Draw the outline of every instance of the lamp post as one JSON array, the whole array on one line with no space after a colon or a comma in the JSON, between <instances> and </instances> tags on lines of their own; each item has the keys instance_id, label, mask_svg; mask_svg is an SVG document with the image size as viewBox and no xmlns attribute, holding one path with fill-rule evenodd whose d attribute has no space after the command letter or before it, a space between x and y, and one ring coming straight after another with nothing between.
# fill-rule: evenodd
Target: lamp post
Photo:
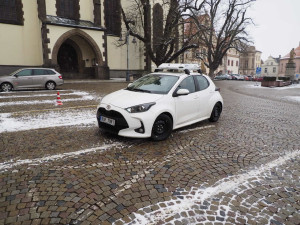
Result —
<instances>
[{"instance_id":1,"label":"lamp post","mask_svg":"<svg viewBox=\"0 0 300 225\"><path fill-rule=\"evenodd\" d=\"M129 66L129 44L130 28L128 31L127 29L125 42L127 46L127 64L126 77L126 81L130 81ZM137 43L136 42L135 36L132 41L133 44ZM122 37L122 33L119 40L119 41L123 41Z\"/></svg>"}]
</instances>

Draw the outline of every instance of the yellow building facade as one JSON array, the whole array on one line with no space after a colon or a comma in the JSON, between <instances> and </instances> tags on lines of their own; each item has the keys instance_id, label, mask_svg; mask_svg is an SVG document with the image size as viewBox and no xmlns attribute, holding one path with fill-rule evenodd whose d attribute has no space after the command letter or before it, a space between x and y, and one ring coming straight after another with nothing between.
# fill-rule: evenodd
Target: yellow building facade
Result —
<instances>
[{"instance_id":1,"label":"yellow building facade","mask_svg":"<svg viewBox=\"0 0 300 225\"><path fill-rule=\"evenodd\" d=\"M17 0L13 1L0 1L0 18L0 76L5 75L20 68L27 67L49 67L54 68L63 74L64 78L80 79L85 78L107 79L115 77L125 77L128 70L131 73L142 73L145 69L147 58L143 44L129 36L127 44L120 46L119 40L122 34L126 33L126 29L122 23L121 10L121 3L124 10L130 5L130 0Z\"/></svg>"}]
</instances>

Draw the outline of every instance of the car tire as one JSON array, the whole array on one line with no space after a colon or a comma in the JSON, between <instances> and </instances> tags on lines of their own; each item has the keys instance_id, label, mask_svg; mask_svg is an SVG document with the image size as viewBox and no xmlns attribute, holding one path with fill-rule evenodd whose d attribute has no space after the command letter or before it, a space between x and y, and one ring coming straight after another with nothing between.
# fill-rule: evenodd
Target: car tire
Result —
<instances>
[{"instance_id":1,"label":"car tire","mask_svg":"<svg viewBox=\"0 0 300 225\"><path fill-rule=\"evenodd\" d=\"M211 115L209 119L210 122L217 122L220 116L222 111L222 107L221 103L216 103L212 111Z\"/></svg>"},{"instance_id":2,"label":"car tire","mask_svg":"<svg viewBox=\"0 0 300 225\"><path fill-rule=\"evenodd\" d=\"M45 86L46 86L46 89L49 90L55 90L56 86L55 82L51 81L48 81Z\"/></svg>"},{"instance_id":3,"label":"car tire","mask_svg":"<svg viewBox=\"0 0 300 225\"><path fill-rule=\"evenodd\" d=\"M10 83L4 82L6 83L3 83L1 84L0 89L2 92L8 92L12 91L13 87Z\"/></svg>"},{"instance_id":4,"label":"car tire","mask_svg":"<svg viewBox=\"0 0 300 225\"><path fill-rule=\"evenodd\" d=\"M164 114L160 114L156 119L153 125L151 136L152 140L157 141L161 141L167 139L170 135L173 129L173 122L171 118L168 115Z\"/></svg>"}]
</instances>

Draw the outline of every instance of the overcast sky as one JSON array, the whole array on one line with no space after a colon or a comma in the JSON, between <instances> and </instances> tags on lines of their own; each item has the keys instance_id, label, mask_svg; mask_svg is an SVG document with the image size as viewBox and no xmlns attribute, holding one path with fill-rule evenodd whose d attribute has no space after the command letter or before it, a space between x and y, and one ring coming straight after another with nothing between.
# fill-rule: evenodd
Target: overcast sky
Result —
<instances>
[{"instance_id":1,"label":"overcast sky","mask_svg":"<svg viewBox=\"0 0 300 225\"><path fill-rule=\"evenodd\" d=\"M254 42L254 44L257 50L262 51L262 60L266 60L270 55L274 57L283 56L289 53L291 49L299 46L300 38L300 0L257 0L253 5L249 11L249 16L253 18L256 25L250 28L250 34Z\"/></svg>"}]
</instances>

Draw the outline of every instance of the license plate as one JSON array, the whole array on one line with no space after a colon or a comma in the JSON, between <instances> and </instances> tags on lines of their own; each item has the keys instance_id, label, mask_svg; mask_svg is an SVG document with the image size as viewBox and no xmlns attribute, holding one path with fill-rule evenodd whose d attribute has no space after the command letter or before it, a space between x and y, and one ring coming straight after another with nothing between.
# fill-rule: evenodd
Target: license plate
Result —
<instances>
[{"instance_id":1,"label":"license plate","mask_svg":"<svg viewBox=\"0 0 300 225\"><path fill-rule=\"evenodd\" d=\"M115 120L113 119L108 118L103 116L100 116L100 121L107 124L114 126L115 124Z\"/></svg>"}]
</instances>

